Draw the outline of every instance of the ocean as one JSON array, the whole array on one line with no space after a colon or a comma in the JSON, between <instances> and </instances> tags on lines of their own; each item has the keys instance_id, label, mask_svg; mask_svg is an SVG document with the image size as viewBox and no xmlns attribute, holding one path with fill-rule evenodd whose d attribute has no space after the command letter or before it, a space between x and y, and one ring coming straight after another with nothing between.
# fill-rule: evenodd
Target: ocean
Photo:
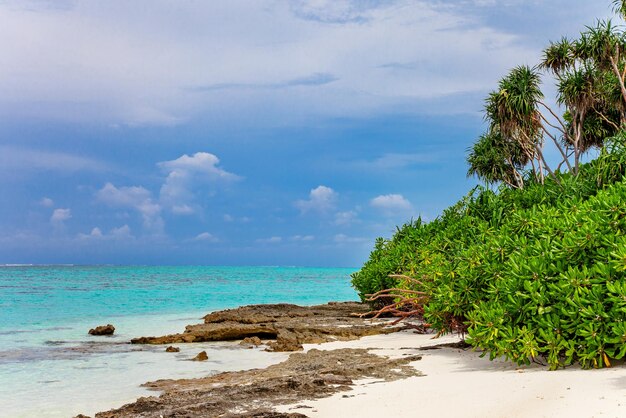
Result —
<instances>
[{"instance_id":1,"label":"ocean","mask_svg":"<svg viewBox=\"0 0 626 418\"><path fill-rule=\"evenodd\" d=\"M201 322L201 317L212 311L249 304L285 302L306 305L358 299L350 284L350 275L354 269L282 267L213 267L195 266L173 267L137 266L1 266L0 271L0 406L0 417L71 417L81 413L89 415L127 403L138 397L155 394L139 386L143 382L165 378L197 377L218 372L265 366L279 362L287 357L287 353L269 353L259 349L245 349L232 342L180 345L181 353L165 353L163 346L141 346L126 344L133 337L183 332L185 325ZM113 337L94 337L87 334L90 328L110 323L117 327ZM187 361L201 350L207 350L210 359L205 362Z\"/></svg>"}]
</instances>

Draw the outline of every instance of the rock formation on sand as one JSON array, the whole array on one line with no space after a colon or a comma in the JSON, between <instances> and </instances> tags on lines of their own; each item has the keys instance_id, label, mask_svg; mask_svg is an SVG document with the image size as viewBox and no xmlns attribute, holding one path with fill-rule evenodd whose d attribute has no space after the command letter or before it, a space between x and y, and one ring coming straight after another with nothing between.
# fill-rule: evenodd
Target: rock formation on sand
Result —
<instances>
[{"instance_id":1,"label":"rock formation on sand","mask_svg":"<svg viewBox=\"0 0 626 418\"><path fill-rule=\"evenodd\" d=\"M354 380L367 377L389 381L422 375L408 363L421 360L421 356L407 356L397 359L391 359L373 354L364 349L342 349L327 351L312 349L305 353L294 353L284 362L262 369L222 373L213 376L197 379L161 380L145 384L148 388L163 391L161 396L143 397L118 409L96 414L96 418L137 418L178 417L285 418L306 417L301 414L278 413L273 410L275 405L296 403L301 400L327 397L337 392L350 390Z\"/></svg>"},{"instance_id":2,"label":"rock formation on sand","mask_svg":"<svg viewBox=\"0 0 626 418\"><path fill-rule=\"evenodd\" d=\"M204 361L208 360L208 356L206 352L207 351L202 351L196 355L192 360L195 361Z\"/></svg>"},{"instance_id":3,"label":"rock formation on sand","mask_svg":"<svg viewBox=\"0 0 626 418\"><path fill-rule=\"evenodd\" d=\"M109 335L113 335L115 328L113 325L109 324L101 326L98 326L95 328L89 330L88 333L91 335L98 336Z\"/></svg>"},{"instance_id":4,"label":"rock formation on sand","mask_svg":"<svg viewBox=\"0 0 626 418\"><path fill-rule=\"evenodd\" d=\"M364 336L395 332L400 328L386 327L386 322L377 322L365 321L353 314L367 313L368 306L354 302L343 302L307 307L288 304L253 305L211 313L204 317L204 324L188 325L183 333L156 337L142 337L131 340L132 344L166 344L217 341L240 340L253 337L272 340L268 344L268 351L296 351L302 349L302 343L320 343L338 340L353 340Z\"/></svg>"},{"instance_id":5,"label":"rock formation on sand","mask_svg":"<svg viewBox=\"0 0 626 418\"><path fill-rule=\"evenodd\" d=\"M262 341L259 337L255 336L251 337L247 337L242 340L239 344L243 346L251 348L256 347L262 345Z\"/></svg>"}]
</instances>

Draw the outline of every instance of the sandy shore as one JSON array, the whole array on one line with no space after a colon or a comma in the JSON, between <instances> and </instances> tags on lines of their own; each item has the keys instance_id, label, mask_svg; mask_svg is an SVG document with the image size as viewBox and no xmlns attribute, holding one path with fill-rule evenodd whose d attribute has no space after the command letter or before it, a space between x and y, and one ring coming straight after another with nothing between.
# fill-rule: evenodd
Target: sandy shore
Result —
<instances>
[{"instance_id":1,"label":"sandy shore","mask_svg":"<svg viewBox=\"0 0 626 418\"><path fill-rule=\"evenodd\" d=\"M410 363L425 375L391 382L377 382L370 379L358 381L352 391L339 393L327 398L276 407L280 412L298 412L312 418L332 418L343 417L378 418L382 416L407 417L420 416L461 417L626 417L626 366L623 362L610 369L594 370L584 370L574 367L565 370L553 371L538 365L519 367L503 361L490 361L473 351L448 348L424 351L418 348L457 341L456 337L447 336L435 340L429 335L418 335L406 330L396 334L365 337L357 341L328 343L320 345L305 345L305 349L375 348L372 353L395 358L405 355L422 354L422 360Z\"/></svg>"},{"instance_id":2,"label":"sandy shore","mask_svg":"<svg viewBox=\"0 0 626 418\"><path fill-rule=\"evenodd\" d=\"M276 338L239 347L240 354L251 352L263 355L288 353L266 353L265 348L296 351L283 361L264 368L216 374L190 379L168 379L149 382L145 386L155 391L153 396L141 398L120 408L96 414L101 418L182 416L195 417L219 416L258 417L362 418L430 416L451 417L626 417L626 362L618 362L610 369L588 370L572 367L565 370L549 371L546 366L536 365L520 367L503 360L490 361L471 349L455 348L460 340L457 336L434 337L407 330L392 333L381 323L355 319L351 312L364 308L360 305L334 303L312 307L299 307L291 305L255 305L206 315L204 323L186 327L186 332L158 337L143 337L131 340L148 346L176 343L194 351L198 341L249 337L258 333Z\"/></svg>"}]
</instances>

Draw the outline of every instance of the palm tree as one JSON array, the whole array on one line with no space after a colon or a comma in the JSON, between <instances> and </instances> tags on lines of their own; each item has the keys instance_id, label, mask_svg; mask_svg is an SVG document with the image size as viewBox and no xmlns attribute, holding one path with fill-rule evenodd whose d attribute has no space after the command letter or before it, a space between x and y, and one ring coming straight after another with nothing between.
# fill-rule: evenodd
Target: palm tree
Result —
<instances>
[{"instance_id":1,"label":"palm tree","mask_svg":"<svg viewBox=\"0 0 626 418\"><path fill-rule=\"evenodd\" d=\"M557 81L557 103L566 107L563 119L541 102L544 107L550 111L557 124L553 125L544 117L544 122L561 134L565 149L562 153L563 163L567 164L571 172L578 173L581 155L593 146L602 146L603 139L615 133L622 117L616 117L615 109L623 109L626 102L626 97L621 93L622 89L618 80L623 74L615 71L611 62L612 57L615 62L619 64L620 45L619 34L609 22L598 22L597 26L582 33L580 39L574 41L564 38L557 42L551 42L544 52L540 67L553 74ZM569 162L569 158L572 154L574 158L574 168ZM546 134L556 138L546 130Z\"/></svg>"},{"instance_id":2,"label":"palm tree","mask_svg":"<svg viewBox=\"0 0 626 418\"><path fill-rule=\"evenodd\" d=\"M541 80L538 71L527 66L518 66L499 82L499 90L490 94L487 99L486 110L487 119L492 123L492 129L497 128L504 140L517 142L533 167L533 172L542 182L545 169L551 176L556 177L543 157L543 134L545 130L542 121L543 117L539 109L539 104L542 103L543 94L540 88Z\"/></svg>"},{"instance_id":3,"label":"palm tree","mask_svg":"<svg viewBox=\"0 0 626 418\"><path fill-rule=\"evenodd\" d=\"M523 169L530 164L536 179L542 182L546 172L559 182L557 177L544 158L543 148L546 137L550 138L563 158L557 169L566 164L570 172L578 174L580 158L590 147L602 147L605 138L613 136L621 127L626 126L626 34L607 20L586 28L577 41L566 38L551 43L544 51L542 61L538 67L518 66L499 82L497 90L490 93L486 99L485 113L489 126L488 132L480 137L470 150L468 157L469 168L468 175L476 175L488 183L502 182L519 189L524 186ZM561 117L543 101L544 97L540 87L541 82L540 69L547 71L557 79L557 103L566 109ZM626 20L626 0L612 2L615 10ZM573 166L569 161L573 155Z\"/></svg>"},{"instance_id":4,"label":"palm tree","mask_svg":"<svg viewBox=\"0 0 626 418\"><path fill-rule=\"evenodd\" d=\"M476 176L487 183L493 184L494 183L502 182L513 188L523 188L524 184L524 178L521 172L528 163L528 159L517 142L506 141L497 130L493 130L480 136L477 142L470 148L467 160L469 165L468 176Z\"/></svg>"},{"instance_id":5,"label":"palm tree","mask_svg":"<svg viewBox=\"0 0 626 418\"><path fill-rule=\"evenodd\" d=\"M624 0L614 0L613 3L613 7L615 12L621 16L622 18L626 19L626 1Z\"/></svg>"},{"instance_id":6,"label":"palm tree","mask_svg":"<svg viewBox=\"0 0 626 418\"><path fill-rule=\"evenodd\" d=\"M543 52L542 60L539 65L540 68L551 71L554 75L559 75L575 67L576 65L576 57L574 53L574 45L572 41L565 37L563 37L559 42L550 42L550 44Z\"/></svg>"},{"instance_id":7,"label":"palm tree","mask_svg":"<svg viewBox=\"0 0 626 418\"><path fill-rule=\"evenodd\" d=\"M566 106L567 110L566 116L569 127L564 136L565 142L573 148L574 160L574 174L578 173L580 158L583 152L584 127L588 115L596 102L597 91L596 86L596 79L599 75L597 71L584 65L583 68L574 70L567 73L559 79L557 100L558 104Z\"/></svg>"},{"instance_id":8,"label":"palm tree","mask_svg":"<svg viewBox=\"0 0 626 418\"><path fill-rule=\"evenodd\" d=\"M617 29L610 20L605 21L598 21L595 27L587 27L586 31L582 33L580 39L575 43L574 50L575 56L582 61L592 63L600 70L612 71L615 75L619 84L624 102L626 102L626 87L625 83L626 75L626 69L624 65L624 60L626 53L626 41L624 32Z\"/></svg>"}]
</instances>

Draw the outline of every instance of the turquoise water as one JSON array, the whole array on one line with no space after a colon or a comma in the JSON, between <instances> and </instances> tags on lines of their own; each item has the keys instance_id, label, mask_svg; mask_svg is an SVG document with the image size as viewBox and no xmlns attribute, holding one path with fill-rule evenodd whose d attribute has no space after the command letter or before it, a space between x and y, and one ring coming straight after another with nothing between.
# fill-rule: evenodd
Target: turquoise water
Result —
<instances>
[{"instance_id":1,"label":"turquoise water","mask_svg":"<svg viewBox=\"0 0 626 418\"><path fill-rule=\"evenodd\" d=\"M191 312L239 306L244 304L286 302L309 305L334 300L354 300L356 296L349 283L349 274L354 270L284 267L172 267L78 266L0 267L0 332L25 327L49 326L89 317L95 318L162 313Z\"/></svg>"},{"instance_id":2,"label":"turquoise water","mask_svg":"<svg viewBox=\"0 0 626 418\"><path fill-rule=\"evenodd\" d=\"M93 412L121 405L147 393L139 384L161 378L195 377L221 371L264 366L284 359L284 354L242 349L234 343L187 345L176 355L162 352L162 347L143 347L126 344L132 337L182 332L185 325L200 322L203 315L211 311L248 304L285 302L306 305L358 299L349 282L353 269L330 269L283 267L220 267L27 266L21 267L0 267L0 406L0 417L28 417L35 416L60 417ZM115 324L116 330L114 337L92 337L87 334L88 328L107 323ZM210 360L202 363L185 361L202 349L207 350Z\"/></svg>"}]
</instances>

